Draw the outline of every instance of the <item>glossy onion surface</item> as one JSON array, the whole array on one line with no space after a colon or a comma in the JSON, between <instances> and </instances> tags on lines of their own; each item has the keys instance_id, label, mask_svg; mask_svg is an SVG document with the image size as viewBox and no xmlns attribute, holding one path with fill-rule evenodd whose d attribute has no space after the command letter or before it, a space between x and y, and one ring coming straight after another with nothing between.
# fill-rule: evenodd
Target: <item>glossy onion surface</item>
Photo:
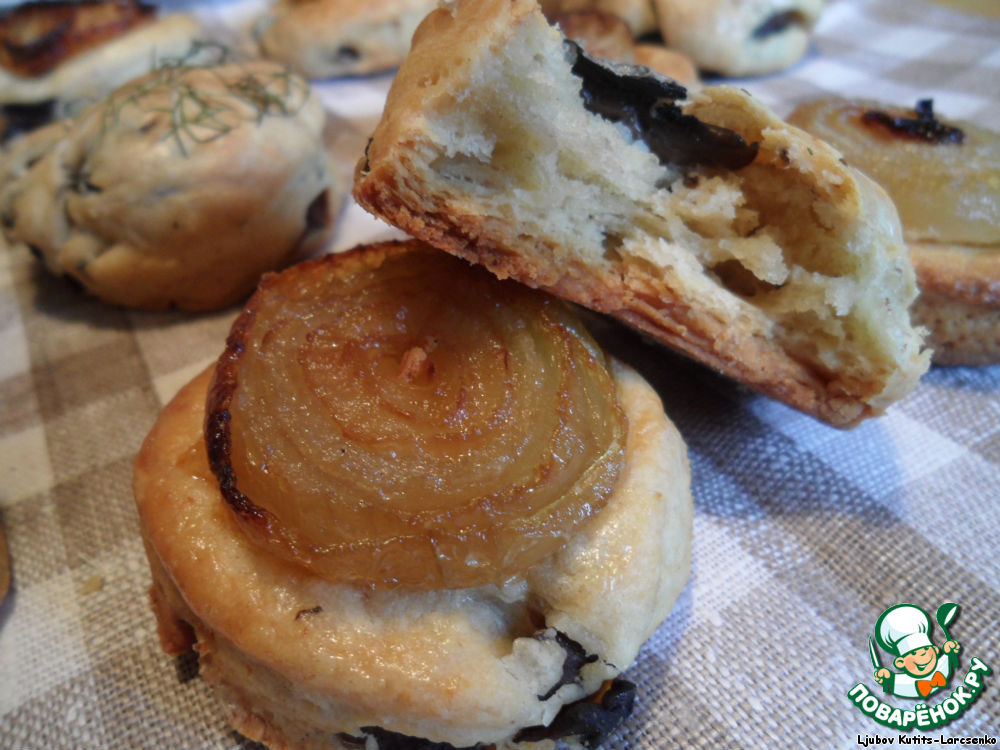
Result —
<instances>
[{"instance_id":1,"label":"glossy onion surface","mask_svg":"<svg viewBox=\"0 0 1000 750\"><path fill-rule=\"evenodd\" d=\"M373 246L303 264L266 279L235 324L210 391L206 427L211 463L226 497L250 539L330 580L366 585L461 588L506 580L548 556L608 500L624 461L625 419L602 353L561 302L511 282L503 282L444 253L411 243Z\"/></svg>"},{"instance_id":2,"label":"glossy onion surface","mask_svg":"<svg viewBox=\"0 0 1000 750\"><path fill-rule=\"evenodd\" d=\"M876 102L823 99L800 106L788 120L827 142L842 152L847 162L863 171L884 187L897 206L908 240L940 241L977 245L994 245L1000 242L1000 134L963 122L951 120L939 113L937 117L943 125L957 127L963 134L962 142L949 141L935 142L907 136L863 115L867 112L881 112L893 118L914 118L920 116L915 109L887 106Z\"/></svg>"}]
</instances>

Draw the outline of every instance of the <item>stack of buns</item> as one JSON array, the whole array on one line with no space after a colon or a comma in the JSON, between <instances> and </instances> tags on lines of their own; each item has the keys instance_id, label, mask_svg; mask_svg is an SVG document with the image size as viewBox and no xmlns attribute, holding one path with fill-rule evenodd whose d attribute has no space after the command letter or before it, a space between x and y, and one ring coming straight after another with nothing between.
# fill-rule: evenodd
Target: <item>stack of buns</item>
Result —
<instances>
[{"instance_id":1,"label":"stack of buns","mask_svg":"<svg viewBox=\"0 0 1000 750\"><path fill-rule=\"evenodd\" d=\"M309 749L484 747L506 748L597 747L630 712L636 688L620 676L674 604L688 574L692 509L685 447L652 388L627 365L603 354L558 296L609 314L737 379L834 425L847 426L879 413L912 388L928 363L907 311L917 290L895 210L883 191L821 142L788 125L740 90L714 87L695 94L647 69L597 60L551 25L534 0L466 0L431 12L417 30L356 174L353 194L364 207L417 238L405 242L363 246L266 276L235 322L218 362L184 388L164 410L136 461L135 493L154 582L152 597L164 648L173 655L194 646L236 729L273 747Z\"/></svg>"},{"instance_id":2,"label":"stack of buns","mask_svg":"<svg viewBox=\"0 0 1000 750\"><path fill-rule=\"evenodd\" d=\"M836 150L784 122L740 89L714 86L686 98L686 90L647 71L594 61L548 25L532 1L461 4L430 15L415 35L410 56L397 75L383 115L356 173L354 194L360 204L416 237L511 277L611 315L737 379L836 425L847 426L880 411L913 388L928 365L920 334L910 325L908 308L917 291L894 206L877 184L843 163Z\"/></svg>"}]
</instances>

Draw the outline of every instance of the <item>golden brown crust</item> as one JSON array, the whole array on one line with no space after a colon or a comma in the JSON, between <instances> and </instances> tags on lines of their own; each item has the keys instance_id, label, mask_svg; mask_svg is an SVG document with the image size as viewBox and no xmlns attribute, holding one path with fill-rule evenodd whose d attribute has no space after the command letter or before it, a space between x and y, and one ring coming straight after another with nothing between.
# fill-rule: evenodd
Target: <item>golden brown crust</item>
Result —
<instances>
[{"instance_id":1,"label":"golden brown crust","mask_svg":"<svg viewBox=\"0 0 1000 750\"><path fill-rule=\"evenodd\" d=\"M197 640L191 622L193 618L180 603L168 576L159 563L154 553L147 548L147 555L153 570L152 576L153 584L149 589L150 603L157 622L157 631L162 650L170 656L180 656L189 650Z\"/></svg>"},{"instance_id":2,"label":"golden brown crust","mask_svg":"<svg viewBox=\"0 0 1000 750\"><path fill-rule=\"evenodd\" d=\"M960 365L981 366L1000 362L1000 248L993 248L912 242L908 244L921 292L912 310L915 323L925 326L929 331L928 343L932 348L932 360L935 365Z\"/></svg>"},{"instance_id":3,"label":"golden brown crust","mask_svg":"<svg viewBox=\"0 0 1000 750\"><path fill-rule=\"evenodd\" d=\"M1000 248L941 243L907 242L921 290L958 302L985 307L1000 307Z\"/></svg>"},{"instance_id":4,"label":"golden brown crust","mask_svg":"<svg viewBox=\"0 0 1000 750\"><path fill-rule=\"evenodd\" d=\"M937 365L958 365L977 366L994 364L1000 361L1000 305L987 306L923 291L911 309L915 322L928 328L930 332L928 343L933 349L933 362Z\"/></svg>"},{"instance_id":5,"label":"golden brown crust","mask_svg":"<svg viewBox=\"0 0 1000 750\"><path fill-rule=\"evenodd\" d=\"M662 75L675 80L691 90L701 86L701 80L696 67L689 56L676 50L654 44L640 43L635 46L634 55L636 64L648 67Z\"/></svg>"},{"instance_id":6,"label":"golden brown crust","mask_svg":"<svg viewBox=\"0 0 1000 750\"><path fill-rule=\"evenodd\" d=\"M145 74L167 60L177 60L191 56L193 45L200 32L197 22L187 15L171 14L150 20L146 19L117 36L101 38L100 43L91 45L62 60L52 68L38 75L26 76L0 68L0 101L12 104L35 104L53 100L56 105L56 116L63 117L74 115L83 107L131 80Z\"/></svg>"},{"instance_id":7,"label":"golden brown crust","mask_svg":"<svg viewBox=\"0 0 1000 750\"><path fill-rule=\"evenodd\" d=\"M540 0L539 4L544 14L551 21L561 14L596 11L620 18L627 26L633 36L640 36L658 30L655 14L650 0Z\"/></svg>"},{"instance_id":8,"label":"golden brown crust","mask_svg":"<svg viewBox=\"0 0 1000 750\"><path fill-rule=\"evenodd\" d=\"M626 23L620 18L605 11L590 9L559 13L550 19L568 39L575 41L591 56L622 63L645 66L692 89L700 86L701 82L698 72L692 60L685 54L658 44L636 42Z\"/></svg>"},{"instance_id":9,"label":"golden brown crust","mask_svg":"<svg viewBox=\"0 0 1000 750\"><path fill-rule=\"evenodd\" d=\"M912 242L908 244L921 292L912 310L915 323L925 326L929 331L928 343L932 348L932 362L937 365L958 365L981 366L1000 362L1000 249L968 246Z\"/></svg>"},{"instance_id":10,"label":"golden brown crust","mask_svg":"<svg viewBox=\"0 0 1000 750\"><path fill-rule=\"evenodd\" d=\"M632 35L624 21L615 15L595 10L561 13L554 18L554 22L561 30L566 37L576 42L590 55L606 59L629 63L635 62L635 43Z\"/></svg>"},{"instance_id":11,"label":"golden brown crust","mask_svg":"<svg viewBox=\"0 0 1000 750\"><path fill-rule=\"evenodd\" d=\"M314 79L381 72L398 66L408 51L412 34L420 20L437 5L437 0L376 0L360 3L355 0L314 0L307 2L292 0L278 0L260 20L256 29L262 56L287 64L303 76Z\"/></svg>"},{"instance_id":12,"label":"golden brown crust","mask_svg":"<svg viewBox=\"0 0 1000 750\"><path fill-rule=\"evenodd\" d=\"M641 266L628 269L627 277L615 269L599 269L577 262L552 263L542 253L528 254L494 240L487 223L476 217L464 218L441 213L416 218L398 200L391 189L384 194L374 192L384 185L376 174L355 187L355 196L363 206L378 206L377 213L388 222L429 243L469 261L483 265L500 278L510 278L573 301L591 309L614 316L655 339L698 360L717 371L755 387L762 392L836 425L848 426L871 414L871 410L848 395L828 389L828 384L806 366L787 357L776 344L759 335L734 337L729 320L691 308L689 301L662 286L656 274L648 272Z\"/></svg>"}]
</instances>

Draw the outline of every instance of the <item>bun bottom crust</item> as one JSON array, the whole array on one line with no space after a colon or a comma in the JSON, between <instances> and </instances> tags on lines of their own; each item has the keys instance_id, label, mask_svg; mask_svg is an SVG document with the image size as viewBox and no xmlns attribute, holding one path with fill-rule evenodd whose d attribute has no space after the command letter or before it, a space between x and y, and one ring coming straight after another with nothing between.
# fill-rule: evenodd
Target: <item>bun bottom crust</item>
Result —
<instances>
[{"instance_id":1,"label":"bun bottom crust","mask_svg":"<svg viewBox=\"0 0 1000 750\"><path fill-rule=\"evenodd\" d=\"M202 677L214 684L236 730L273 747L318 750L376 748L378 731L465 747L481 743L505 747L544 747L552 743L514 740L521 728L549 725L565 706L591 695L631 664L641 646L668 613L689 575L692 510L689 468L683 441L664 414L658 396L637 373L613 360L611 367L629 423L625 470L608 505L566 547L526 574L503 585L445 591L369 590L324 581L251 545L240 533L208 468L201 428L210 370L192 381L168 404L140 451L135 470L135 495L153 579L152 602L164 651L176 655L193 645L199 654Z\"/></svg>"},{"instance_id":2,"label":"bun bottom crust","mask_svg":"<svg viewBox=\"0 0 1000 750\"><path fill-rule=\"evenodd\" d=\"M1000 306L987 307L924 291L910 309L915 323L924 326L929 330L928 343L932 350L932 363L941 366L983 366L1000 362Z\"/></svg>"},{"instance_id":3,"label":"bun bottom crust","mask_svg":"<svg viewBox=\"0 0 1000 750\"><path fill-rule=\"evenodd\" d=\"M920 295L911 310L914 323L925 326L929 331L928 343L932 350L932 362L936 365L952 366L956 365L981 366L1000 362L1000 248L941 243L909 242L908 246L917 276Z\"/></svg>"}]
</instances>

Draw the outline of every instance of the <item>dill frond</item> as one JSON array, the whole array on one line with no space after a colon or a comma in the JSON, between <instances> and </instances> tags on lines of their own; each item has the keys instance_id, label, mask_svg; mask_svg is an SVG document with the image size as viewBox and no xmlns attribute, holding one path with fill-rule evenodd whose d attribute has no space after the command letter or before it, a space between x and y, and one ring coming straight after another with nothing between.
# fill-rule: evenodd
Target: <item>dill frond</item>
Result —
<instances>
[{"instance_id":1,"label":"dill frond","mask_svg":"<svg viewBox=\"0 0 1000 750\"><path fill-rule=\"evenodd\" d=\"M102 114L101 139L111 127L118 124L125 109L135 107L145 112L164 114L169 124L164 140L173 140L182 156L189 156L189 145L211 142L226 135L245 123L259 124L268 116L293 116L299 112L311 94L307 83L287 69L266 72L250 70L232 72L227 63L229 52L225 46L209 42L197 42L184 57L163 60L160 65L143 83L112 94L106 101ZM211 71L219 85L217 89L207 88L197 89L186 77L194 70ZM189 66L190 60L199 59L206 50L212 54L214 62ZM152 97L161 98L165 91L169 102L167 106L155 106L147 100Z\"/></svg>"}]
</instances>

